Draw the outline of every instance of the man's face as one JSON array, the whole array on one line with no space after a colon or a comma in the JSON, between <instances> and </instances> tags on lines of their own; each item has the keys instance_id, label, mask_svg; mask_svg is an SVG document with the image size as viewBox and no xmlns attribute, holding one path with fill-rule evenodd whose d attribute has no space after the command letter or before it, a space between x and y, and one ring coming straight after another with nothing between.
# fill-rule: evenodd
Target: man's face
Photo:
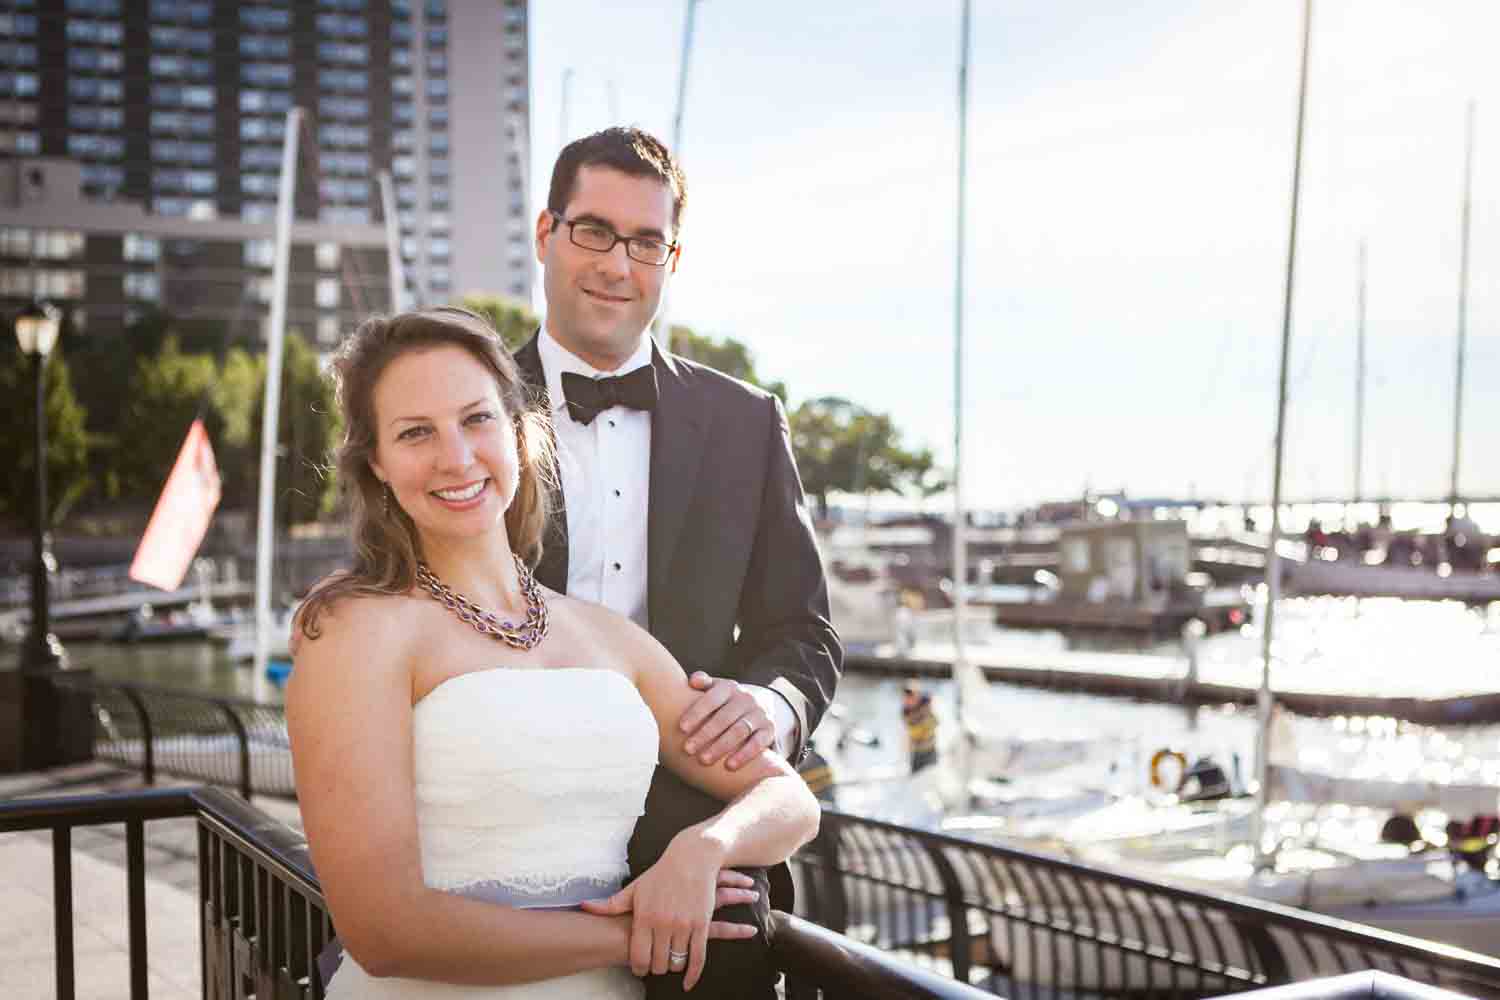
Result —
<instances>
[{"instance_id":1,"label":"man's face","mask_svg":"<svg viewBox=\"0 0 1500 1000\"><path fill-rule=\"evenodd\" d=\"M645 264L629 258L623 241L604 253L573 245L567 223L559 223L545 210L537 220L537 256L543 266L548 331L564 347L599 370L612 371L631 356L658 309L668 271L675 266L675 257L662 267ZM562 214L566 220L603 226L622 236L674 241L670 188L657 179L630 176L608 167L587 166L580 168L572 197Z\"/></svg>"}]
</instances>

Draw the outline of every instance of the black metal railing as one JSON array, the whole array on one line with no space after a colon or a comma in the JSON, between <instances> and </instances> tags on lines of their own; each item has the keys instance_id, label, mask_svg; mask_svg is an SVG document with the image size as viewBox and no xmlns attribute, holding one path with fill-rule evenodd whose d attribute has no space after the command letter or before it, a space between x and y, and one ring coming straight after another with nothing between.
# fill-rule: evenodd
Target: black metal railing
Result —
<instances>
[{"instance_id":1,"label":"black metal railing","mask_svg":"<svg viewBox=\"0 0 1500 1000\"><path fill-rule=\"evenodd\" d=\"M122 824L126 827L130 983L132 1000L148 997L144 830L146 822L184 816L197 816L203 997L213 1000L241 1000L250 996L280 1000L312 1000L324 996L316 959L334 932L302 836L239 799L215 788L176 788L0 803L0 833L52 830L57 998L71 1000L75 997L75 957L73 947L72 831L77 827ZM777 911L773 913L772 961L785 973L787 1000L895 1000L980 1000L984 993Z\"/></svg>"},{"instance_id":2,"label":"black metal railing","mask_svg":"<svg viewBox=\"0 0 1500 1000\"><path fill-rule=\"evenodd\" d=\"M1477 996L1500 997L1500 960L1281 906L1191 891L1033 853L826 811L818 839L793 859L800 915L854 939L999 994L1018 998L1134 994L1179 997L1204 997L1371 969Z\"/></svg>"},{"instance_id":3,"label":"black metal railing","mask_svg":"<svg viewBox=\"0 0 1500 1000\"><path fill-rule=\"evenodd\" d=\"M97 719L95 756L139 770L150 785L160 773L235 789L245 799L257 794L294 798L296 794L284 708L276 704L137 683L60 675L56 682L89 689L94 695Z\"/></svg>"}]
</instances>

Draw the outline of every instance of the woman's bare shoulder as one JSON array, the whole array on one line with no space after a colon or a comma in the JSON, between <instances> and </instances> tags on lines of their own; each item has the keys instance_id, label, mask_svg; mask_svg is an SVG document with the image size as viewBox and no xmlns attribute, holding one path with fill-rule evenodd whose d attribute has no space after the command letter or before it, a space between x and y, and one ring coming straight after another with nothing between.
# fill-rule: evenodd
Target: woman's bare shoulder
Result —
<instances>
[{"instance_id":1,"label":"woman's bare shoulder","mask_svg":"<svg viewBox=\"0 0 1500 1000\"><path fill-rule=\"evenodd\" d=\"M426 624L424 612L430 602L419 601L408 595L388 594L350 593L331 601L320 607L315 635L299 634L296 652L297 659L321 660L327 654L343 660L351 655L367 655L381 659L406 653L419 641ZM329 584L332 578L324 578L313 591Z\"/></svg>"}]
</instances>

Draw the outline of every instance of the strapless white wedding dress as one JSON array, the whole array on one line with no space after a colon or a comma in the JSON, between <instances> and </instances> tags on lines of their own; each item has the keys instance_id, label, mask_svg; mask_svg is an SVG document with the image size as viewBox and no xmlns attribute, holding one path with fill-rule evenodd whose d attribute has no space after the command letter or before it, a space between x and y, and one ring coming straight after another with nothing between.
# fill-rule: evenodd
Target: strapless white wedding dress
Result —
<instances>
[{"instance_id":1,"label":"strapless white wedding dress","mask_svg":"<svg viewBox=\"0 0 1500 1000\"><path fill-rule=\"evenodd\" d=\"M561 906L613 894L627 875L626 846L643 807L659 753L656 722L628 677L606 669L486 670L461 675L442 683L414 706L413 717L416 810L424 883L430 887L516 906ZM398 1000L593 998L600 1000L638 1000L645 994L641 982L625 967L599 969L536 983L497 987L459 986L415 980L372 978L347 954L329 984L329 999Z\"/></svg>"}]
</instances>

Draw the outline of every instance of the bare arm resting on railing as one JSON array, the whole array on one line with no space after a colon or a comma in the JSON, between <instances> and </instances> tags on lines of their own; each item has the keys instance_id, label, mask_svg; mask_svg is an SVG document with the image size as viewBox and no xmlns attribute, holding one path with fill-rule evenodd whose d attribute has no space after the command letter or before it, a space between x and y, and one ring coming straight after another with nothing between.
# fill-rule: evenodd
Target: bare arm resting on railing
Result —
<instances>
[{"instance_id":1,"label":"bare arm resting on railing","mask_svg":"<svg viewBox=\"0 0 1500 1000\"><path fill-rule=\"evenodd\" d=\"M691 928L693 965L700 965L704 937L741 935L736 925L708 924L713 904L745 901L744 891L715 882L720 867L779 860L814 833L818 813L803 784L771 755L734 773L684 760L680 751L663 748L663 760L718 796L735 800L718 818L689 831L659 867L637 881L632 914L522 911L427 888L422 877L414 788L413 705L447 679L478 669L567 667L584 663L617 670L635 682L662 729L693 696L679 668L644 633L608 612L549 593L553 629L545 643L524 654L477 635L456 637L447 611L437 601L403 597L362 597L342 599L324 615L321 638L301 641L286 698L299 795L310 848L336 925L348 953L370 974L473 984L506 984L538 980L605 966L656 964L684 928ZM647 955L642 928L655 930Z\"/></svg>"}]
</instances>

